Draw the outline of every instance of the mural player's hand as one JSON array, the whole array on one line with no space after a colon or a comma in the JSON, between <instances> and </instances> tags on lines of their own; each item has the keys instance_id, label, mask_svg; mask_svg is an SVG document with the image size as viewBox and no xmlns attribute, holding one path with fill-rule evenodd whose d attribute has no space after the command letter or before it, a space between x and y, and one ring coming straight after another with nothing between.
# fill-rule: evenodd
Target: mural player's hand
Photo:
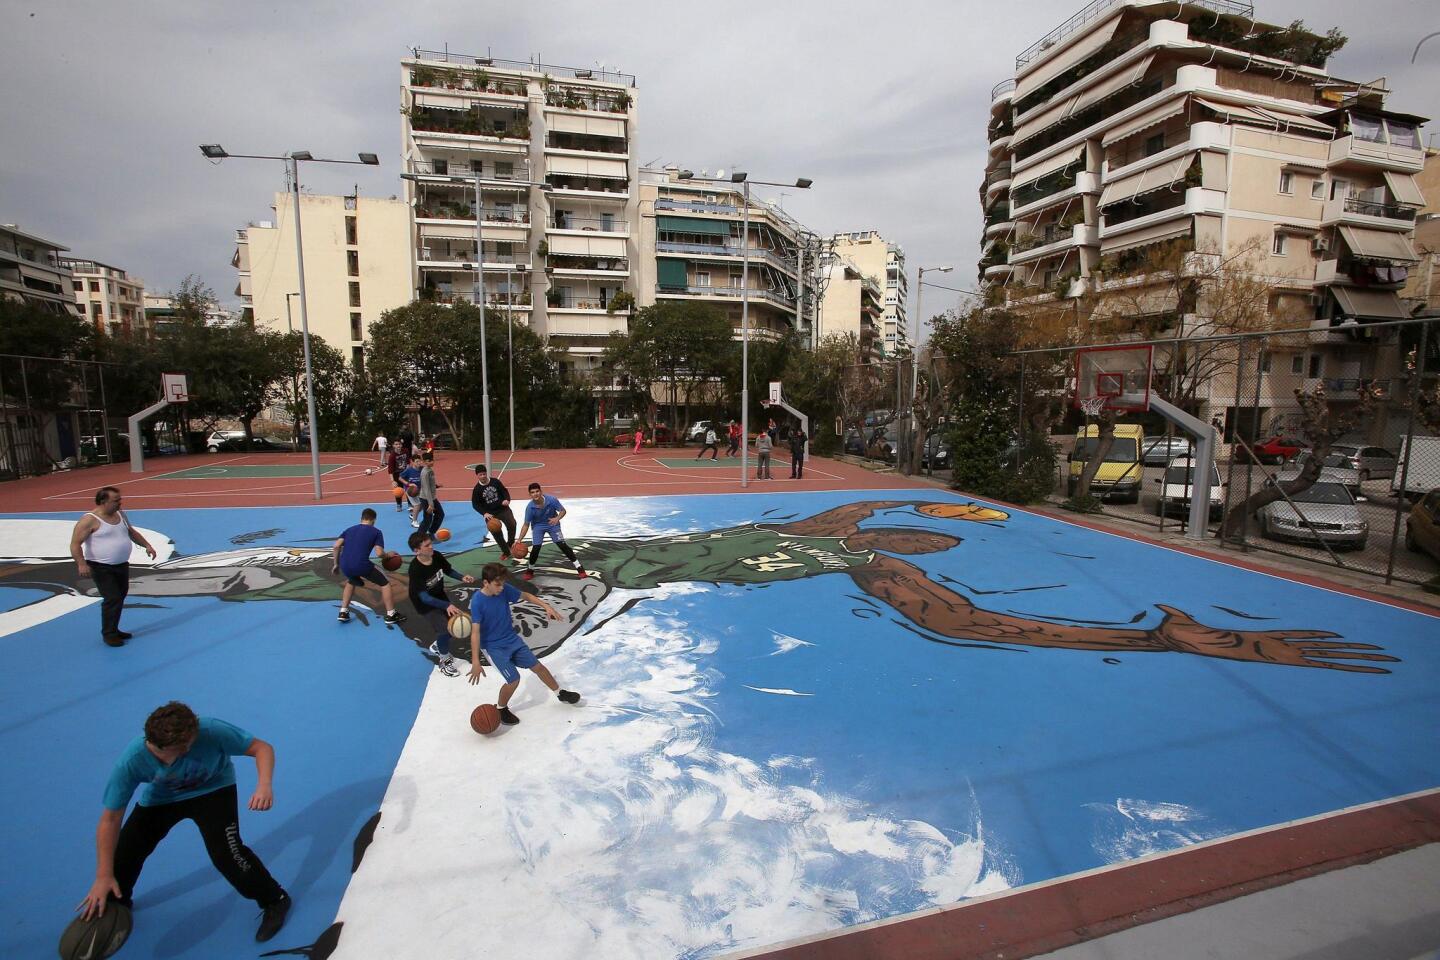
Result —
<instances>
[{"instance_id":1,"label":"mural player's hand","mask_svg":"<svg viewBox=\"0 0 1440 960\"><path fill-rule=\"evenodd\" d=\"M484 676L485 672L482 666L473 663L471 669L468 675L469 684L478 684L480 678Z\"/></svg>"},{"instance_id":2,"label":"mural player's hand","mask_svg":"<svg viewBox=\"0 0 1440 960\"><path fill-rule=\"evenodd\" d=\"M263 811L271 809L273 802L273 795L272 790L268 787L262 787L258 785L248 804L250 810L255 811Z\"/></svg>"},{"instance_id":3,"label":"mural player's hand","mask_svg":"<svg viewBox=\"0 0 1440 960\"><path fill-rule=\"evenodd\" d=\"M1397 658L1382 654L1362 652L1383 649L1373 644L1328 641L1339 634L1327 631L1302 630L1244 631L1206 626L1182 611L1165 605L1158 606L1167 616L1152 633L1166 649L1205 656L1252 662L1263 662L1294 666L1321 667L1355 672L1389 673L1385 668L1357 663L1333 662L1337 660L1399 662Z\"/></svg>"},{"instance_id":4,"label":"mural player's hand","mask_svg":"<svg viewBox=\"0 0 1440 960\"><path fill-rule=\"evenodd\" d=\"M103 916L109 897L112 893L117 898L121 896L121 891L115 879L113 875L105 877L97 877L86 896L76 908L77 912L81 912L83 918L88 920L93 916Z\"/></svg>"}]
</instances>

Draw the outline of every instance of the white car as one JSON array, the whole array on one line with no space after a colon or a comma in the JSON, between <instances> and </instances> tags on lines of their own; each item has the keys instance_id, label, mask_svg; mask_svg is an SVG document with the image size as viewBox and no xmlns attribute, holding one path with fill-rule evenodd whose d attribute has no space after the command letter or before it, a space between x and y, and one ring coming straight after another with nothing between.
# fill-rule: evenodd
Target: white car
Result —
<instances>
[{"instance_id":1,"label":"white car","mask_svg":"<svg viewBox=\"0 0 1440 960\"><path fill-rule=\"evenodd\" d=\"M1168 513L1188 514L1192 497L1196 486L1195 471L1197 466L1190 457L1175 457L1167 464L1163 477L1153 481L1161 487L1155 513L1162 516ZM1216 467L1212 462L1209 489L1209 514L1212 519L1217 519L1223 511L1224 503L1223 485Z\"/></svg>"},{"instance_id":2,"label":"white car","mask_svg":"<svg viewBox=\"0 0 1440 960\"><path fill-rule=\"evenodd\" d=\"M686 441L691 443L702 442L708 430L712 428L712 421L708 420L702 420L694 423L690 426L686 436ZM717 428L717 437L720 432Z\"/></svg>"},{"instance_id":3,"label":"white car","mask_svg":"<svg viewBox=\"0 0 1440 960\"><path fill-rule=\"evenodd\" d=\"M1355 500L1343 484L1329 480L1321 480L1304 490L1290 496L1290 503L1283 499L1268 504L1258 512L1263 534L1272 539L1325 544L1338 548L1364 549L1368 538L1368 525L1361 517Z\"/></svg>"},{"instance_id":4,"label":"white car","mask_svg":"<svg viewBox=\"0 0 1440 960\"><path fill-rule=\"evenodd\" d=\"M219 452L226 441L243 441L246 433L242 430L215 430L206 438L206 447L208 452L214 454Z\"/></svg>"}]
</instances>

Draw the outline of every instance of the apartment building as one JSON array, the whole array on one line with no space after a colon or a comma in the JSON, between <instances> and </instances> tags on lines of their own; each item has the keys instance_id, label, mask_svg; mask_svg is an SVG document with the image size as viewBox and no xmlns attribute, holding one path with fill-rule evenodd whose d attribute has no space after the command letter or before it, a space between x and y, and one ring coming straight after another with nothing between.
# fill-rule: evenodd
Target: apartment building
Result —
<instances>
[{"instance_id":1,"label":"apartment building","mask_svg":"<svg viewBox=\"0 0 1440 960\"><path fill-rule=\"evenodd\" d=\"M15 224L2 224L0 228L0 296L33 304L51 312L75 314L77 310L71 271L62 263L63 255L69 248L38 236L21 231Z\"/></svg>"},{"instance_id":2,"label":"apartment building","mask_svg":"<svg viewBox=\"0 0 1440 960\"><path fill-rule=\"evenodd\" d=\"M847 258L834 253L825 263L825 288L819 311L820 336L855 334L859 342L861 362L878 363L886 357L883 345L883 325L885 290L876 276L868 274Z\"/></svg>"},{"instance_id":3,"label":"apartment building","mask_svg":"<svg viewBox=\"0 0 1440 960\"><path fill-rule=\"evenodd\" d=\"M1415 178L1426 201L1417 214L1414 241L1419 260L1411 269L1400 297L1413 313L1440 317L1440 151L1427 149L1424 170Z\"/></svg>"},{"instance_id":4,"label":"apartment building","mask_svg":"<svg viewBox=\"0 0 1440 960\"><path fill-rule=\"evenodd\" d=\"M631 150L637 118L635 78L627 74L416 49L402 63L401 88L403 161L412 251L412 287L416 296L441 302L474 300L477 221L478 216L484 279L483 300L492 310L506 307L564 353L566 368L581 375L599 366L607 335L626 326L625 314L607 312L610 300L623 290L640 299L633 266L638 256L637 166Z\"/></svg>"},{"instance_id":5,"label":"apartment building","mask_svg":"<svg viewBox=\"0 0 1440 960\"><path fill-rule=\"evenodd\" d=\"M92 260L61 258L60 263L72 272L74 296L81 314L90 320L98 332L111 335L130 335L136 333L147 336L152 332L144 307L144 281L130 275L123 269Z\"/></svg>"},{"instance_id":6,"label":"apartment building","mask_svg":"<svg viewBox=\"0 0 1440 960\"><path fill-rule=\"evenodd\" d=\"M834 255L883 286L882 313L877 344L887 357L909 352L911 345L907 313L908 285L903 251L898 245L888 242L875 230L837 234L832 239Z\"/></svg>"},{"instance_id":7,"label":"apartment building","mask_svg":"<svg viewBox=\"0 0 1440 960\"><path fill-rule=\"evenodd\" d=\"M637 303L642 307L663 300L703 302L716 306L729 315L736 338L742 335L742 301L748 300L750 337L776 339L794 330L808 339L816 301L815 273L819 264L819 238L776 205L752 193L749 200L749 229L745 234L746 196L744 189L716 173L713 183L707 171L693 172L673 167L640 170L641 250ZM745 256L749 256L748 297L745 281Z\"/></svg>"},{"instance_id":8,"label":"apartment building","mask_svg":"<svg viewBox=\"0 0 1440 960\"><path fill-rule=\"evenodd\" d=\"M1255 21L1253 5L1227 0L1197 0L1182 4L1144 0L1096 0L1017 56L1015 75L992 90L986 174L980 189L984 218L981 278L1009 308L1022 312L1084 306L1124 300L1129 309L1115 327L1145 318L1149 329L1201 334L1215 329L1205 303L1182 303L1160 283L1148 301L1136 291L1156 281L1152 266L1164 251L1181 252L1186 272L1233 262L1273 283L1271 307L1277 326L1309 325L1315 332L1272 361L1314 379L1382 378L1395 358L1375 348L1393 335L1365 330L1365 323L1408 316L1397 294L1418 257L1411 241L1417 209L1425 202L1413 176L1423 168L1419 117L1390 110L1384 86L1346 81L1327 73L1326 60L1337 44L1325 35ZM1207 404L1217 414L1235 385L1216 381ZM1280 398L1259 397L1262 409Z\"/></svg>"},{"instance_id":9,"label":"apartment building","mask_svg":"<svg viewBox=\"0 0 1440 960\"><path fill-rule=\"evenodd\" d=\"M309 330L349 359L356 370L363 370L368 329L386 311L412 302L413 296L409 206L398 199L300 194ZM272 220L254 222L237 230L232 265L239 274L234 292L257 327L283 332L300 329L298 270L295 247L292 193L275 193Z\"/></svg>"}]
</instances>

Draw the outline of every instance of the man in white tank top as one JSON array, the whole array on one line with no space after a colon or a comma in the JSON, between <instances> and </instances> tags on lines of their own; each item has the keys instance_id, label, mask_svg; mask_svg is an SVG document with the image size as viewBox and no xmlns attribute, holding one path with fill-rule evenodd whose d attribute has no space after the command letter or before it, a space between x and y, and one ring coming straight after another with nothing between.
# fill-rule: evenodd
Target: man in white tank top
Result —
<instances>
[{"instance_id":1,"label":"man in white tank top","mask_svg":"<svg viewBox=\"0 0 1440 960\"><path fill-rule=\"evenodd\" d=\"M129 524L121 509L121 493L117 488L106 486L95 494L96 509L79 520L73 530L70 548L80 577L92 577L102 598L101 611L102 640L109 646L122 646L132 635L120 630L119 621L129 586L129 560L134 543L145 549L152 560L156 557L156 551L141 533Z\"/></svg>"}]
</instances>

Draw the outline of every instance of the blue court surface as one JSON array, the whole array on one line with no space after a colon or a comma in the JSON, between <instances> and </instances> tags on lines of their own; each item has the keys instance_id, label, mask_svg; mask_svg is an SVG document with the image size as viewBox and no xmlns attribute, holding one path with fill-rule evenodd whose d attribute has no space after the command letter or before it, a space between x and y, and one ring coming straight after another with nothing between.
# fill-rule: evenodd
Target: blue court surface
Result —
<instances>
[{"instance_id":1,"label":"blue court surface","mask_svg":"<svg viewBox=\"0 0 1440 960\"><path fill-rule=\"evenodd\" d=\"M371 615L338 625L327 547L359 514L353 506L130 511L132 522L169 541L156 568L136 568L124 625L136 638L119 651L98 642L98 610L65 558L73 513L0 518L7 556L0 591L0 634L9 649L0 691L0 745L8 764L0 838L7 874L0 956L46 957L94 876L94 829L110 765L155 706L175 697L269 739L277 751L274 810L240 815L245 839L296 900L285 930L264 948L252 942L258 913L213 871L191 825L179 825L148 862L136 891L135 933L122 956L208 959L280 951L309 956L708 957L940 905L1223 836L1440 786L1440 620L1418 612L1242 569L1007 508L978 508L938 490L567 500L566 536L594 576L581 581L548 543L533 584L562 614L552 623L526 603L514 608L520 632L581 705L562 705L528 675L512 703L522 723L480 738L466 720L499 686L492 668L477 687L439 674L414 641L431 639L418 618L388 629ZM493 555L475 515L453 504L446 555L472 573ZM409 524L385 507L379 518L389 546L404 551ZM255 781L252 761L237 759L242 803Z\"/></svg>"}]
</instances>

